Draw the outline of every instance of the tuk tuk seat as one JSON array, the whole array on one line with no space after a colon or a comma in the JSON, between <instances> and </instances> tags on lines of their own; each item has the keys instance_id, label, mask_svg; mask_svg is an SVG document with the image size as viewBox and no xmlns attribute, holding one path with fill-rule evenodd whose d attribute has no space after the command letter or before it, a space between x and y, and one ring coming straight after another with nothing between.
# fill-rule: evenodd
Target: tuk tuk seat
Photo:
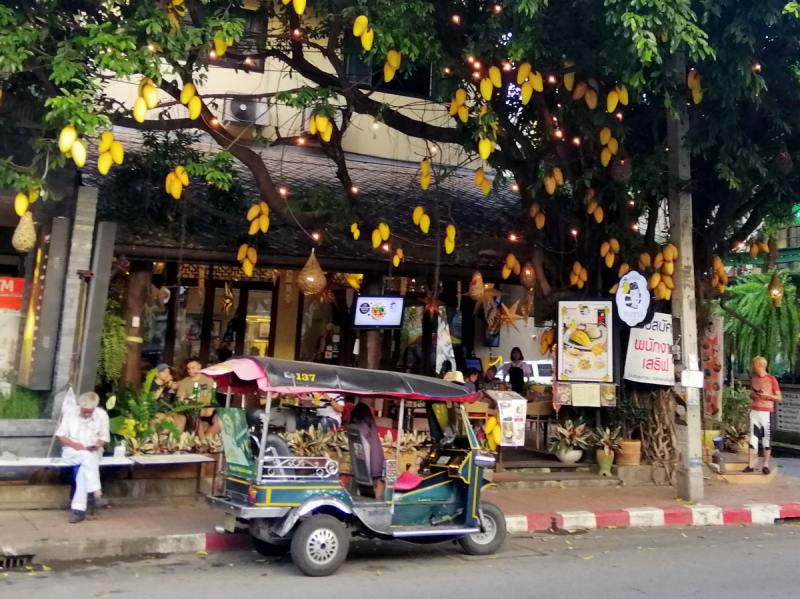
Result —
<instances>
[{"instance_id":1,"label":"tuk tuk seat","mask_svg":"<svg viewBox=\"0 0 800 599\"><path fill-rule=\"evenodd\" d=\"M374 497L374 490L370 467L370 449L369 442L365 439L356 425L350 424L346 426L350 456L350 464L353 477L358 487L359 495L367 497Z\"/></svg>"},{"instance_id":2,"label":"tuk tuk seat","mask_svg":"<svg viewBox=\"0 0 800 599\"><path fill-rule=\"evenodd\" d=\"M403 492L410 491L417 488L421 484L424 479L421 477L410 472L406 471L406 472L401 473L394 483L394 490Z\"/></svg>"}]
</instances>

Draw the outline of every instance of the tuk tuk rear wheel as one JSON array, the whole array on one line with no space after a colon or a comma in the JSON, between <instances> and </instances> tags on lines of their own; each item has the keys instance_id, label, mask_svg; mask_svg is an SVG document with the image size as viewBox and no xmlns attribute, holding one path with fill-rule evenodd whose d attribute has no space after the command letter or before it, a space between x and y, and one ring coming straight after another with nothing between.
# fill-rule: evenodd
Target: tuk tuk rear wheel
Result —
<instances>
[{"instance_id":1,"label":"tuk tuk rear wheel","mask_svg":"<svg viewBox=\"0 0 800 599\"><path fill-rule=\"evenodd\" d=\"M489 555L493 554L501 547L505 540L506 534L506 526L505 519L501 511L493 504L486 502L481 502L480 506L482 523L485 531L459 538L458 541L464 551L470 555Z\"/></svg>"},{"instance_id":2,"label":"tuk tuk rear wheel","mask_svg":"<svg viewBox=\"0 0 800 599\"><path fill-rule=\"evenodd\" d=\"M306 575L316 577L332 575L345 560L349 549L350 537L344 524L333 516L322 514L317 514L302 522L293 535L291 545L291 553L294 564Z\"/></svg>"}]
</instances>

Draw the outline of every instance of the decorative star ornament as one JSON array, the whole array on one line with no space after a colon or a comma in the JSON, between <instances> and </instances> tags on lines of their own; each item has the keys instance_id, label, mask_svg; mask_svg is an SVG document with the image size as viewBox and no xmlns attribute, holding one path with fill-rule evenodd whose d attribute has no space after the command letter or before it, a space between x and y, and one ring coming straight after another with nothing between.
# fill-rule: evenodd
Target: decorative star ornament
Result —
<instances>
[{"instance_id":1,"label":"decorative star ornament","mask_svg":"<svg viewBox=\"0 0 800 599\"><path fill-rule=\"evenodd\" d=\"M438 299L438 296L432 292L428 292L425 302L424 309L427 313L432 314L438 314L441 303Z\"/></svg>"},{"instance_id":2,"label":"decorative star ornament","mask_svg":"<svg viewBox=\"0 0 800 599\"><path fill-rule=\"evenodd\" d=\"M519 331L515 323L518 320L525 320L525 318L517 313L517 309L520 302L518 300L509 308L506 304L501 304L501 311L499 316L500 320L500 326L513 326L515 330Z\"/></svg>"}]
</instances>

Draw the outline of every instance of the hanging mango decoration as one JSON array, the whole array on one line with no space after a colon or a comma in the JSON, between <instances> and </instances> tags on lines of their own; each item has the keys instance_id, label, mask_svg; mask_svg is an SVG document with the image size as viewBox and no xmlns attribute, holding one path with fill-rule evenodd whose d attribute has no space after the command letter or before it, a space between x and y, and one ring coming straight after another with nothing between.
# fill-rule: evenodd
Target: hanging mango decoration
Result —
<instances>
[{"instance_id":1,"label":"hanging mango decoration","mask_svg":"<svg viewBox=\"0 0 800 599\"><path fill-rule=\"evenodd\" d=\"M449 108L449 112L450 116L457 116L461 121L465 123L468 121L469 113L465 105L467 95L465 90L460 88L456 92Z\"/></svg>"},{"instance_id":2,"label":"hanging mango decoration","mask_svg":"<svg viewBox=\"0 0 800 599\"><path fill-rule=\"evenodd\" d=\"M491 140L486 138L481 138L478 143L479 155L482 160L487 160L495 150L496 143Z\"/></svg>"},{"instance_id":3,"label":"hanging mango decoration","mask_svg":"<svg viewBox=\"0 0 800 599\"><path fill-rule=\"evenodd\" d=\"M390 229L387 224L383 222L379 224L378 230L382 241L388 241L390 234Z\"/></svg>"},{"instance_id":4,"label":"hanging mango decoration","mask_svg":"<svg viewBox=\"0 0 800 599\"><path fill-rule=\"evenodd\" d=\"M404 253L402 249L401 248L397 248L394 255L392 259L393 266L396 268L399 267L400 263L404 258Z\"/></svg>"},{"instance_id":5,"label":"hanging mango decoration","mask_svg":"<svg viewBox=\"0 0 800 599\"><path fill-rule=\"evenodd\" d=\"M588 279L588 272L585 267L582 266L580 262L576 261L573 265L570 275L570 284L580 289L583 288Z\"/></svg>"},{"instance_id":6,"label":"hanging mango decoration","mask_svg":"<svg viewBox=\"0 0 800 599\"><path fill-rule=\"evenodd\" d=\"M587 106L590 110L594 110L596 108L598 100L597 92L593 89L587 88L583 96L585 102Z\"/></svg>"},{"instance_id":7,"label":"hanging mango decoration","mask_svg":"<svg viewBox=\"0 0 800 599\"><path fill-rule=\"evenodd\" d=\"M242 263L242 268L246 276L250 277L253 273L253 268L257 262L257 252L255 248L251 247L247 244L242 244L239 248L237 254L237 261Z\"/></svg>"},{"instance_id":8,"label":"hanging mango decoration","mask_svg":"<svg viewBox=\"0 0 800 599\"><path fill-rule=\"evenodd\" d=\"M360 38L368 28L369 20L368 22L368 17L364 15L359 15L355 20L353 26L353 36Z\"/></svg>"},{"instance_id":9,"label":"hanging mango decoration","mask_svg":"<svg viewBox=\"0 0 800 599\"><path fill-rule=\"evenodd\" d=\"M326 142L330 142L334 126L333 122L327 117L320 114L316 114L311 117L309 124L309 131L311 135L319 134L322 140Z\"/></svg>"},{"instance_id":10,"label":"hanging mango decoration","mask_svg":"<svg viewBox=\"0 0 800 599\"><path fill-rule=\"evenodd\" d=\"M180 100L181 104L188 105L192 98L195 97L197 92L196 87L193 83L188 83L181 89Z\"/></svg>"},{"instance_id":11,"label":"hanging mango decoration","mask_svg":"<svg viewBox=\"0 0 800 599\"><path fill-rule=\"evenodd\" d=\"M555 329L548 329L541 334L540 341L540 353L544 356L551 352L554 345L555 337Z\"/></svg>"},{"instance_id":12,"label":"hanging mango decoration","mask_svg":"<svg viewBox=\"0 0 800 599\"><path fill-rule=\"evenodd\" d=\"M530 217L534 219L535 227L540 230L544 227L545 221L545 216L544 212L541 207L537 202L531 205L529 212Z\"/></svg>"},{"instance_id":13,"label":"hanging mango decoration","mask_svg":"<svg viewBox=\"0 0 800 599\"><path fill-rule=\"evenodd\" d=\"M189 184L189 178L183 166L178 166L166 176L165 185L165 191L177 200L181 197L183 188Z\"/></svg>"},{"instance_id":14,"label":"hanging mango decoration","mask_svg":"<svg viewBox=\"0 0 800 599\"><path fill-rule=\"evenodd\" d=\"M617 107L619 100L619 94L616 89L609 92L607 96L607 113L613 113Z\"/></svg>"},{"instance_id":15,"label":"hanging mango decoration","mask_svg":"<svg viewBox=\"0 0 800 599\"><path fill-rule=\"evenodd\" d=\"M629 102L629 96L627 87L621 84L615 87L615 91L617 95L617 98L620 104L627 106Z\"/></svg>"},{"instance_id":16,"label":"hanging mango decoration","mask_svg":"<svg viewBox=\"0 0 800 599\"><path fill-rule=\"evenodd\" d=\"M353 222L350 227L350 231L353 236L354 240L358 240L360 236L360 230L357 223Z\"/></svg>"},{"instance_id":17,"label":"hanging mango decoration","mask_svg":"<svg viewBox=\"0 0 800 599\"><path fill-rule=\"evenodd\" d=\"M574 71L569 71L564 74L563 78L564 86L567 91L572 91L574 87L575 75ZM565 70L575 66L574 62L570 61L564 63Z\"/></svg>"},{"instance_id":18,"label":"hanging mango decoration","mask_svg":"<svg viewBox=\"0 0 800 599\"><path fill-rule=\"evenodd\" d=\"M21 217L27 212L29 204L29 199L27 194L21 192L16 195L14 205L16 214Z\"/></svg>"},{"instance_id":19,"label":"hanging mango decoration","mask_svg":"<svg viewBox=\"0 0 800 599\"><path fill-rule=\"evenodd\" d=\"M446 235L444 240L444 244L445 250L448 255L453 253L455 247L456 229L454 225L450 224L446 226Z\"/></svg>"},{"instance_id":20,"label":"hanging mango decoration","mask_svg":"<svg viewBox=\"0 0 800 599\"><path fill-rule=\"evenodd\" d=\"M663 300L670 300L674 286L674 281L673 276L675 268L674 262L678 256L678 248L672 244L667 244L664 248L653 256L646 252L640 254L638 262L638 269L643 270L653 268L656 272L652 273L648 280L648 289L653 291L656 299ZM621 277L630 270L625 264L625 268L620 267L619 276Z\"/></svg>"},{"instance_id":21,"label":"hanging mango decoration","mask_svg":"<svg viewBox=\"0 0 800 599\"><path fill-rule=\"evenodd\" d=\"M400 66L401 62L401 54L395 50L390 50L387 54L387 60L384 65L384 78L387 83L393 79L397 70Z\"/></svg>"},{"instance_id":22,"label":"hanging mango decoration","mask_svg":"<svg viewBox=\"0 0 800 599\"><path fill-rule=\"evenodd\" d=\"M430 170L431 162L429 159L423 159L420 164L420 183L423 190L427 190L430 184L431 180L431 174Z\"/></svg>"},{"instance_id":23,"label":"hanging mango decoration","mask_svg":"<svg viewBox=\"0 0 800 599\"><path fill-rule=\"evenodd\" d=\"M585 82L580 82L573 88L572 99L576 101L583 99L588 89L588 84Z\"/></svg>"},{"instance_id":24,"label":"hanging mango decoration","mask_svg":"<svg viewBox=\"0 0 800 599\"><path fill-rule=\"evenodd\" d=\"M584 203L586 207L588 215L593 216L598 224L602 223L604 216L604 209L597 203L595 191L589 187L584 194Z\"/></svg>"},{"instance_id":25,"label":"hanging mango decoration","mask_svg":"<svg viewBox=\"0 0 800 599\"><path fill-rule=\"evenodd\" d=\"M381 233L378 228L373 230L371 237L373 248L377 249L381 245L382 241Z\"/></svg>"},{"instance_id":26,"label":"hanging mango decoration","mask_svg":"<svg viewBox=\"0 0 800 599\"><path fill-rule=\"evenodd\" d=\"M58 143L59 150L67 156L67 158L72 158L76 166L80 168L84 166L87 158L87 149L86 142L78 138L77 129L72 125L67 125L60 131Z\"/></svg>"},{"instance_id":27,"label":"hanging mango decoration","mask_svg":"<svg viewBox=\"0 0 800 599\"><path fill-rule=\"evenodd\" d=\"M512 272L517 275L519 275L521 271L521 265L515 255L510 253L506 256L505 262L502 268L502 278L506 279L510 276Z\"/></svg>"},{"instance_id":28,"label":"hanging mango decoration","mask_svg":"<svg viewBox=\"0 0 800 599\"><path fill-rule=\"evenodd\" d=\"M304 12L307 4L307 0L292 0L293 7L297 15L302 15Z\"/></svg>"},{"instance_id":29,"label":"hanging mango decoration","mask_svg":"<svg viewBox=\"0 0 800 599\"><path fill-rule=\"evenodd\" d=\"M420 225L420 221L425 212L421 206L416 206L412 214L412 220L414 224L418 226Z\"/></svg>"},{"instance_id":30,"label":"hanging mango decoration","mask_svg":"<svg viewBox=\"0 0 800 599\"><path fill-rule=\"evenodd\" d=\"M760 253L768 254L770 253L769 246L766 242L758 241L751 244L749 251L751 258L757 258Z\"/></svg>"},{"instance_id":31,"label":"hanging mango decoration","mask_svg":"<svg viewBox=\"0 0 800 599\"><path fill-rule=\"evenodd\" d=\"M421 206L417 206L414 210L412 217L412 219L415 225L419 226L423 233L427 234L429 230L430 226L430 217L426 214L424 210Z\"/></svg>"},{"instance_id":32,"label":"hanging mango decoration","mask_svg":"<svg viewBox=\"0 0 800 599\"><path fill-rule=\"evenodd\" d=\"M691 92L693 102L698 105L703 99L702 77L695 69L691 69L687 75L687 86Z\"/></svg>"},{"instance_id":33,"label":"hanging mango decoration","mask_svg":"<svg viewBox=\"0 0 800 599\"><path fill-rule=\"evenodd\" d=\"M712 264L714 273L713 271L711 278L711 286L718 290L720 293L724 293L726 286L728 283L728 276L724 268L724 264L719 256L714 256Z\"/></svg>"},{"instance_id":34,"label":"hanging mango decoration","mask_svg":"<svg viewBox=\"0 0 800 599\"><path fill-rule=\"evenodd\" d=\"M221 58L225 53L229 47L233 44L233 39L225 36L221 31L217 31L215 35L213 42L214 50L216 56Z\"/></svg>"},{"instance_id":35,"label":"hanging mango decoration","mask_svg":"<svg viewBox=\"0 0 800 599\"><path fill-rule=\"evenodd\" d=\"M365 51L369 52L372 48L374 40L374 31L371 29L366 29L360 37L362 47Z\"/></svg>"},{"instance_id":36,"label":"hanging mango decoration","mask_svg":"<svg viewBox=\"0 0 800 599\"><path fill-rule=\"evenodd\" d=\"M601 257L604 258L605 263L608 268L612 268L620 248L618 240L614 238L601 244L600 253Z\"/></svg>"}]
</instances>

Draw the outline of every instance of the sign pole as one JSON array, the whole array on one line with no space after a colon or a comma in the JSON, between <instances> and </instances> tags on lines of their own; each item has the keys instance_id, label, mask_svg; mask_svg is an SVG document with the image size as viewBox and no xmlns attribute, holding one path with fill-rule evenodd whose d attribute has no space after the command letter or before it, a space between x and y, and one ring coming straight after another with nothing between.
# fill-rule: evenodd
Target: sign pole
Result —
<instances>
[{"instance_id":1,"label":"sign pole","mask_svg":"<svg viewBox=\"0 0 800 599\"><path fill-rule=\"evenodd\" d=\"M668 203L670 226L670 238L679 250L674 276L675 288L672 297L672 312L674 317L680 319L682 331L681 351L681 365L683 370L700 371L699 359L693 251L692 208L690 158L684 142L689 127L686 104L680 95L667 117L668 163L669 185ZM685 424L681 423L676 427L677 459L677 491L679 498L689 501L702 501L704 493L702 465L701 412L699 389L676 384L675 389L679 396L685 397L686 407ZM685 91L687 74L685 56L678 52L671 60L677 89Z\"/></svg>"}]
</instances>

